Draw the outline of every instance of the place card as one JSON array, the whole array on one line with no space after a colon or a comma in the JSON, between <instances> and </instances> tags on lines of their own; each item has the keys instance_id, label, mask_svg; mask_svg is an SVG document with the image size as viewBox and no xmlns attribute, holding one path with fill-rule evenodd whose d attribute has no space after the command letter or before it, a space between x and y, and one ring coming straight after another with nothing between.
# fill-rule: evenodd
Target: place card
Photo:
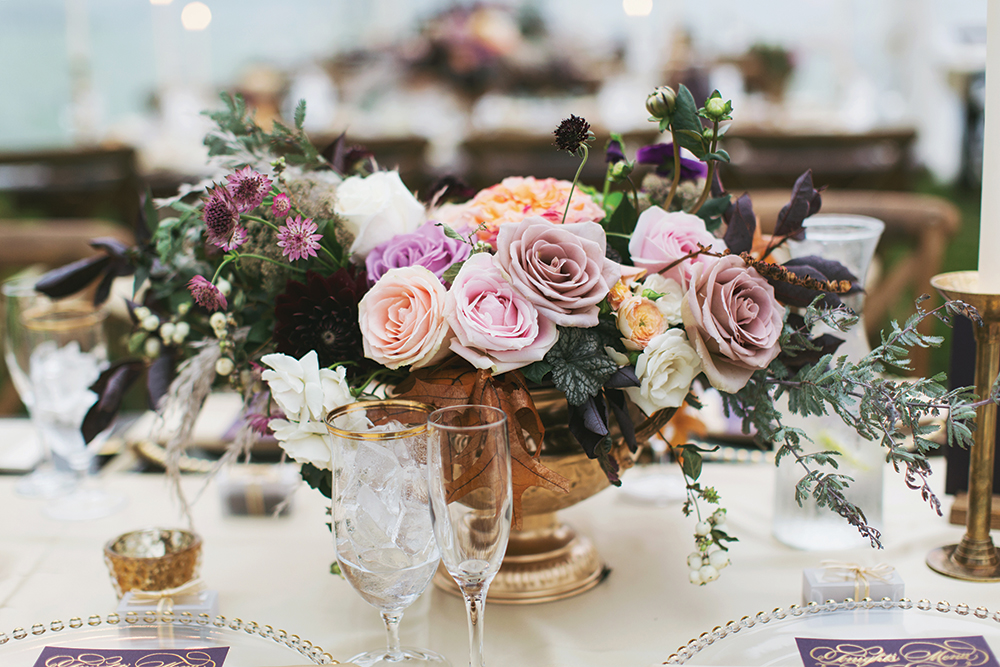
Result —
<instances>
[{"instance_id":1,"label":"place card","mask_svg":"<svg viewBox=\"0 0 1000 667\"><path fill-rule=\"evenodd\" d=\"M214 647L187 649L85 649L45 646L33 667L142 667L147 666L168 667L222 667L230 647Z\"/></svg>"},{"instance_id":2,"label":"place card","mask_svg":"<svg viewBox=\"0 0 1000 667\"><path fill-rule=\"evenodd\" d=\"M867 640L796 638L797 646L805 667L1000 667L995 656L983 636L965 636L940 638Z\"/></svg>"}]
</instances>

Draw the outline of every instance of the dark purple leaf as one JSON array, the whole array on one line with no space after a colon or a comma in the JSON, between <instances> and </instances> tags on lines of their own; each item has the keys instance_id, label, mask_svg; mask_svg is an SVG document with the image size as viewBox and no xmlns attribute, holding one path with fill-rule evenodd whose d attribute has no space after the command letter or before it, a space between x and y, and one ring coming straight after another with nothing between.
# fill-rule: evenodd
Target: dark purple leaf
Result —
<instances>
[{"instance_id":1,"label":"dark purple leaf","mask_svg":"<svg viewBox=\"0 0 1000 667\"><path fill-rule=\"evenodd\" d=\"M599 393L596 397L591 397L578 406L569 404L568 425L570 431L590 458L595 458L597 446L608 433L607 420L607 410Z\"/></svg>"},{"instance_id":2,"label":"dark purple leaf","mask_svg":"<svg viewBox=\"0 0 1000 667\"><path fill-rule=\"evenodd\" d=\"M791 200L780 210L775 229L775 235L796 237L802 229L804 220L819 211L821 206L821 190L814 189L811 170L807 170L797 180L793 188Z\"/></svg>"},{"instance_id":3,"label":"dark purple leaf","mask_svg":"<svg viewBox=\"0 0 1000 667\"><path fill-rule=\"evenodd\" d=\"M840 297L831 292L825 292L777 280L769 279L769 283L773 286L776 298L781 302L794 307L808 307L817 296L824 295L824 304L828 307L836 307L842 304ZM787 270L797 276L808 277L822 281L827 279L820 271L810 266L786 266Z\"/></svg>"},{"instance_id":4,"label":"dark purple leaf","mask_svg":"<svg viewBox=\"0 0 1000 667\"><path fill-rule=\"evenodd\" d=\"M135 235L136 243L141 246L145 246L152 238L152 231L157 225L151 227L150 221L155 219L156 214L152 199L152 195L148 186L146 190L140 197L140 205L135 225Z\"/></svg>"},{"instance_id":5,"label":"dark purple leaf","mask_svg":"<svg viewBox=\"0 0 1000 667\"><path fill-rule=\"evenodd\" d=\"M749 252L752 248L754 235L756 228L756 218L752 207L752 203L749 195L744 192L735 202L731 203L724 215L727 227L724 237L727 247L732 253L737 254L744 252Z\"/></svg>"},{"instance_id":6,"label":"dark purple leaf","mask_svg":"<svg viewBox=\"0 0 1000 667\"><path fill-rule=\"evenodd\" d=\"M711 186L711 196L714 198L719 198L727 194L722 184L718 168L713 174L713 178Z\"/></svg>"},{"instance_id":7,"label":"dark purple leaf","mask_svg":"<svg viewBox=\"0 0 1000 667\"><path fill-rule=\"evenodd\" d=\"M174 351L170 348L164 347L160 355L151 364L147 373L147 390L150 409L156 409L162 397L166 395L174 376Z\"/></svg>"},{"instance_id":8,"label":"dark purple leaf","mask_svg":"<svg viewBox=\"0 0 1000 667\"><path fill-rule=\"evenodd\" d=\"M130 248L121 241L113 237L100 237L89 240L89 245L96 249L103 250L110 256L125 258Z\"/></svg>"},{"instance_id":9,"label":"dark purple leaf","mask_svg":"<svg viewBox=\"0 0 1000 667\"><path fill-rule=\"evenodd\" d=\"M111 425L117 414L127 390L142 372L144 365L140 360L122 360L114 363L100 375L98 379L89 389L99 395L96 402L87 413L81 427L81 432L85 441L89 443L95 437Z\"/></svg>"},{"instance_id":10,"label":"dark purple leaf","mask_svg":"<svg viewBox=\"0 0 1000 667\"><path fill-rule=\"evenodd\" d=\"M345 166L344 162L347 148L346 143L346 132L343 132L331 143L327 147L321 151L321 156L327 160L334 170L341 174L345 174Z\"/></svg>"},{"instance_id":11,"label":"dark purple leaf","mask_svg":"<svg viewBox=\"0 0 1000 667\"><path fill-rule=\"evenodd\" d=\"M853 294L863 290L857 279L842 263L814 255L810 255L791 259L783 265L789 269L795 267L808 266L819 272L825 280L838 281L846 281L851 283L851 288L848 294Z\"/></svg>"},{"instance_id":12,"label":"dark purple leaf","mask_svg":"<svg viewBox=\"0 0 1000 667\"><path fill-rule=\"evenodd\" d=\"M464 202L472 198L477 192L457 176L447 175L440 178L428 187L421 200L435 206L449 202Z\"/></svg>"},{"instance_id":13,"label":"dark purple leaf","mask_svg":"<svg viewBox=\"0 0 1000 667\"><path fill-rule=\"evenodd\" d=\"M110 295L113 283L116 277L113 272L107 272L103 276L94 293L93 300L94 307L99 307L107 300Z\"/></svg>"},{"instance_id":14,"label":"dark purple leaf","mask_svg":"<svg viewBox=\"0 0 1000 667\"><path fill-rule=\"evenodd\" d=\"M619 389L634 386L639 386L640 382L632 366L622 366L604 383L604 388Z\"/></svg>"},{"instance_id":15,"label":"dark purple leaf","mask_svg":"<svg viewBox=\"0 0 1000 667\"><path fill-rule=\"evenodd\" d=\"M606 388L605 393L609 404L618 424L621 433L631 452L635 453L638 448L638 444L635 432L635 426L628 409L628 401L625 393L617 389Z\"/></svg>"},{"instance_id":16,"label":"dark purple leaf","mask_svg":"<svg viewBox=\"0 0 1000 667\"><path fill-rule=\"evenodd\" d=\"M52 270L43 275L36 284L35 289L40 292L52 298L60 298L74 294L86 288L111 263L112 259L109 255L98 255L74 262Z\"/></svg>"}]
</instances>

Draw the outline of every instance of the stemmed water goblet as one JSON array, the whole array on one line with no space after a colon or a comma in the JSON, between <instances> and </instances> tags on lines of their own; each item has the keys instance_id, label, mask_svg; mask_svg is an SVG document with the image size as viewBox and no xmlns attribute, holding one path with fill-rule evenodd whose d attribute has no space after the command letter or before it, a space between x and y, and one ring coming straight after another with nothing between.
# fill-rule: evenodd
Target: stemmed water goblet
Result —
<instances>
[{"instance_id":1,"label":"stemmed water goblet","mask_svg":"<svg viewBox=\"0 0 1000 667\"><path fill-rule=\"evenodd\" d=\"M107 437L107 431L86 442L81 431L84 418L98 396L90 389L109 362L104 326L107 313L82 299L53 300L33 290L33 283L5 284L3 292L6 309L5 357L10 375L27 408L44 447L63 459L75 475L76 481L66 493L55 496L45 510L48 515L61 520L82 520L103 517L119 509L125 500L122 496L86 484L95 456Z\"/></svg>"},{"instance_id":2,"label":"stemmed water goblet","mask_svg":"<svg viewBox=\"0 0 1000 667\"><path fill-rule=\"evenodd\" d=\"M391 400L357 402L332 411L327 418L327 427L332 436L333 462L332 504L331 508L338 563L345 578L366 601L380 611L386 627L387 649L365 652L353 657L348 661L363 667L386 665L451 665L445 658L429 650L401 646L398 627L403 613L426 589L440 563L440 552L432 530L428 490L428 436L427 419L433 408L415 401Z\"/></svg>"},{"instance_id":3,"label":"stemmed water goblet","mask_svg":"<svg viewBox=\"0 0 1000 667\"><path fill-rule=\"evenodd\" d=\"M500 567L507 545L512 520L512 495L511 462L507 418L504 412L496 408L478 405L465 405L438 409L428 419L431 439L429 450L430 496L434 531L440 546L442 562L461 590L466 603L470 638L470 667L483 667L484 610L488 588Z\"/></svg>"}]
</instances>

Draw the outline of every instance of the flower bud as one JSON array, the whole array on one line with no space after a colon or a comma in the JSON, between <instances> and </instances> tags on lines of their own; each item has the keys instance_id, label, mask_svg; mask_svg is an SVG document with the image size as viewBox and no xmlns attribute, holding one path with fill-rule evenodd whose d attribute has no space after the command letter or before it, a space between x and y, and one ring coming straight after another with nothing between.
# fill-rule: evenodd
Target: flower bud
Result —
<instances>
[{"instance_id":1,"label":"flower bud","mask_svg":"<svg viewBox=\"0 0 1000 667\"><path fill-rule=\"evenodd\" d=\"M183 302L178 305L177 310L178 315L185 316L190 310L191 306L191 302Z\"/></svg>"},{"instance_id":2,"label":"flower bud","mask_svg":"<svg viewBox=\"0 0 1000 667\"><path fill-rule=\"evenodd\" d=\"M709 520L714 524L720 524L725 522L727 514L727 510L720 508L715 511L711 516Z\"/></svg>"},{"instance_id":3,"label":"flower bud","mask_svg":"<svg viewBox=\"0 0 1000 667\"><path fill-rule=\"evenodd\" d=\"M145 330L151 332L155 331L159 328L160 324L159 318L155 315L150 314L150 315L142 319L141 323L141 327Z\"/></svg>"},{"instance_id":4,"label":"flower bud","mask_svg":"<svg viewBox=\"0 0 1000 667\"><path fill-rule=\"evenodd\" d=\"M726 119L731 108L727 102L720 97L710 97L705 104L705 114L710 120L719 121Z\"/></svg>"},{"instance_id":5,"label":"flower bud","mask_svg":"<svg viewBox=\"0 0 1000 667\"><path fill-rule=\"evenodd\" d=\"M215 364L215 370L218 375L223 376L228 376L234 371L235 367L233 360L228 357L220 357Z\"/></svg>"},{"instance_id":6,"label":"flower bud","mask_svg":"<svg viewBox=\"0 0 1000 667\"><path fill-rule=\"evenodd\" d=\"M650 93L646 100L646 108L652 117L658 120L670 119L676 107L676 94L674 90L668 86L660 86Z\"/></svg>"},{"instance_id":7,"label":"flower bud","mask_svg":"<svg viewBox=\"0 0 1000 667\"><path fill-rule=\"evenodd\" d=\"M634 168L634 163L626 161L620 161L610 165L609 175L612 181L616 183L623 181L629 177Z\"/></svg>"},{"instance_id":8,"label":"flower bud","mask_svg":"<svg viewBox=\"0 0 1000 667\"><path fill-rule=\"evenodd\" d=\"M160 340L156 337L150 336L145 341L143 350L146 357L152 358L159 357L162 347Z\"/></svg>"}]
</instances>

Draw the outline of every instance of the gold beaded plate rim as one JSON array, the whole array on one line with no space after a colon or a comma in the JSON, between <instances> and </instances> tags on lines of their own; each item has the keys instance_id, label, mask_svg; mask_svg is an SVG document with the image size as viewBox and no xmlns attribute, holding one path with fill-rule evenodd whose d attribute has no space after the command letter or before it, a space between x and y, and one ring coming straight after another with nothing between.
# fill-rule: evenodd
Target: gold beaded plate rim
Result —
<instances>
[{"instance_id":1,"label":"gold beaded plate rim","mask_svg":"<svg viewBox=\"0 0 1000 667\"><path fill-rule=\"evenodd\" d=\"M193 615L189 612L180 613L148 611L144 613L130 612L123 614L113 613L105 615L75 616L65 623L61 620L16 627L10 632L0 631L0 656L4 655L5 648L16 648L24 645L24 641L48 635L61 638L77 630L90 630L101 627L136 628L206 629L240 637L255 637L281 645L299 654L313 664L342 664L321 648L295 634L253 621L245 621L238 617L227 618L221 615L211 617L206 614Z\"/></svg>"},{"instance_id":2,"label":"gold beaded plate rim","mask_svg":"<svg viewBox=\"0 0 1000 667\"><path fill-rule=\"evenodd\" d=\"M665 665L684 664L702 650L729 636L734 635L742 630L769 623L812 616L832 615L837 613L870 610L913 610L920 612L952 613L961 618L974 618L986 625L991 622L1000 628L1000 611L991 611L985 606L974 607L964 603L954 604L944 601L933 603L925 598L915 602L905 597L898 600L887 598L876 600L865 598L858 601L848 598L841 602L829 600L822 604L811 602L806 605L791 605L786 608L778 607L769 612L760 611L752 616L744 616L738 621L732 621L705 632L680 647L661 664Z\"/></svg>"}]
</instances>

